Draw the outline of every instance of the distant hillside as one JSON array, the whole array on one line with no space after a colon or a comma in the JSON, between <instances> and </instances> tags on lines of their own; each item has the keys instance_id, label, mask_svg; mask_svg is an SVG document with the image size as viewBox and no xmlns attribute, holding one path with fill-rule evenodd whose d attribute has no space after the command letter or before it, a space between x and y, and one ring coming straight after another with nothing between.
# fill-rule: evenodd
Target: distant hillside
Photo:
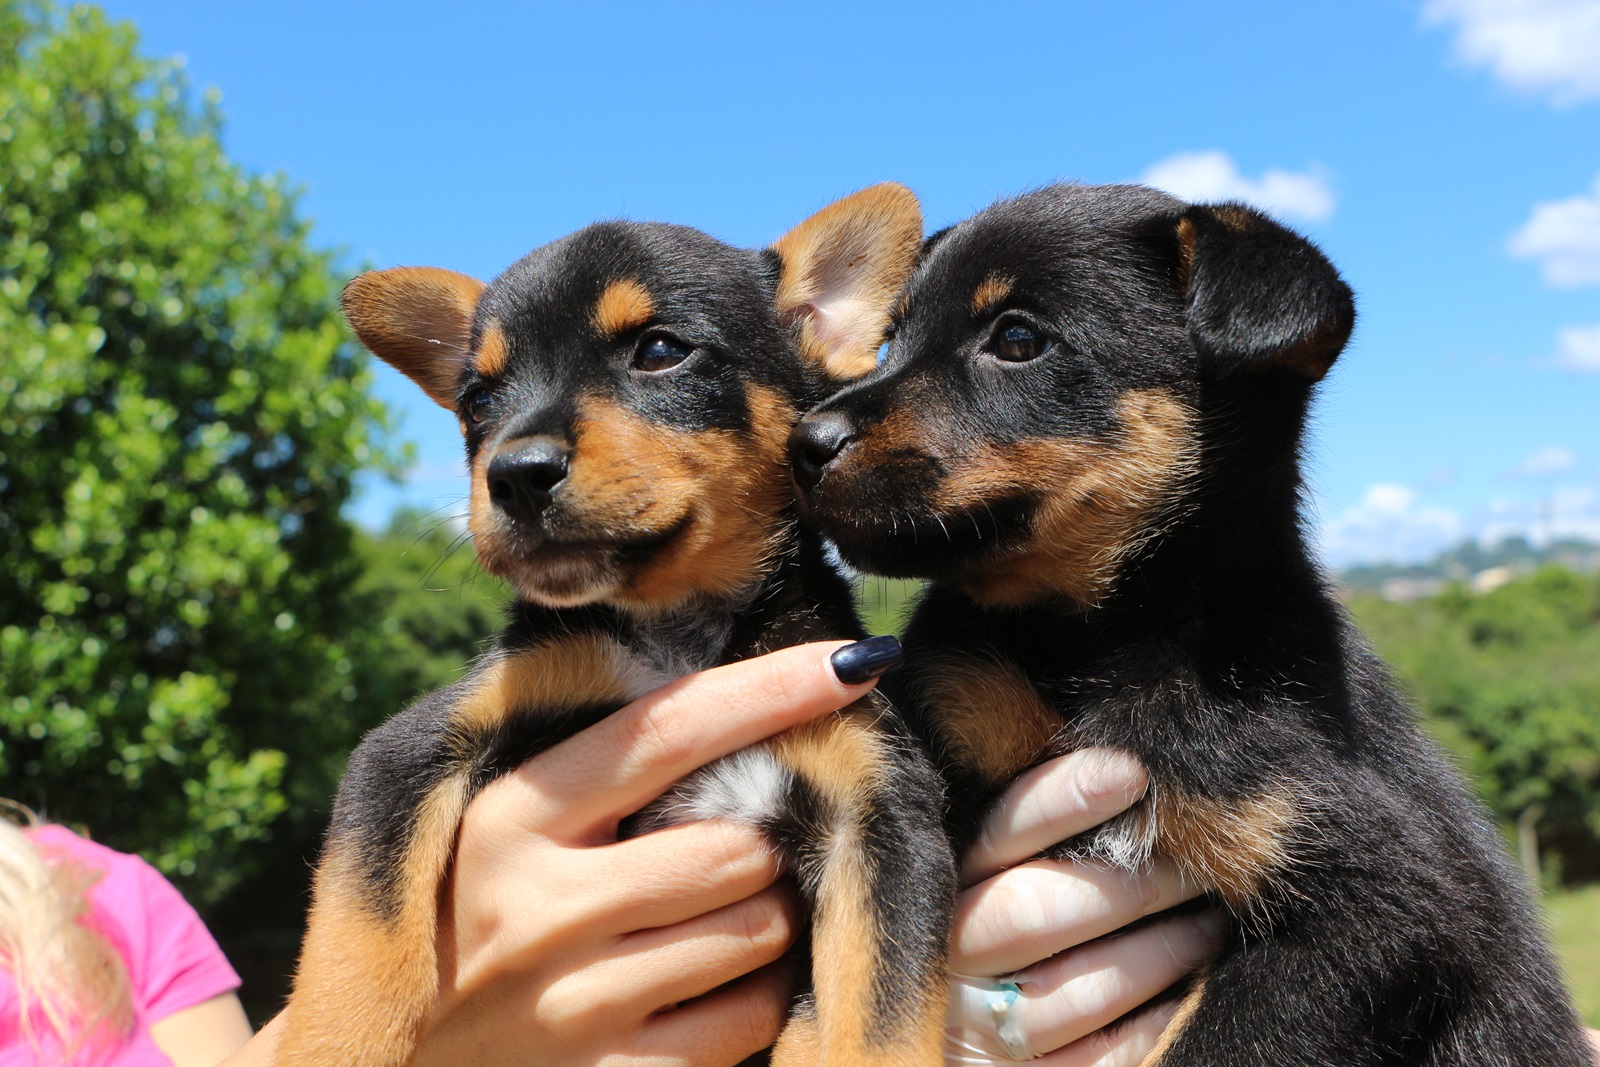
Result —
<instances>
[{"instance_id":1,"label":"distant hillside","mask_svg":"<svg viewBox=\"0 0 1600 1067\"><path fill-rule=\"evenodd\" d=\"M1408 602L1435 595L1451 582L1465 583L1478 593L1490 591L1519 576L1529 574L1545 564L1556 563L1578 572L1600 571L1600 544L1571 538L1536 547L1518 535L1486 547L1473 540L1465 542L1423 563L1402 565L1392 564L1360 565L1337 573L1338 582L1351 594L1374 593L1389 601Z\"/></svg>"}]
</instances>

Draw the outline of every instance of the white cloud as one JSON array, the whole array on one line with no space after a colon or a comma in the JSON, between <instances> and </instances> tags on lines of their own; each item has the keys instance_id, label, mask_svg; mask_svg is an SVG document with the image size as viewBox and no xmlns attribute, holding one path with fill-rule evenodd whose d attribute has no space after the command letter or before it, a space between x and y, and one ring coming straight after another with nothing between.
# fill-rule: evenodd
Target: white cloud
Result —
<instances>
[{"instance_id":1,"label":"white cloud","mask_svg":"<svg viewBox=\"0 0 1600 1067\"><path fill-rule=\"evenodd\" d=\"M1440 507L1417 506L1418 492L1411 487L1393 484L1374 484L1368 488L1362 501L1322 525L1319 538L1321 556L1327 564L1337 568L1359 563L1409 561L1424 558L1467 537L1466 525L1457 513Z\"/></svg>"},{"instance_id":2,"label":"white cloud","mask_svg":"<svg viewBox=\"0 0 1600 1067\"><path fill-rule=\"evenodd\" d=\"M1509 536L1523 536L1536 544L1572 538L1600 542L1600 491L1593 485L1570 484L1558 487L1537 499L1500 502L1502 506L1491 511L1478 526L1475 535L1481 544L1491 544Z\"/></svg>"},{"instance_id":3,"label":"white cloud","mask_svg":"<svg viewBox=\"0 0 1600 1067\"><path fill-rule=\"evenodd\" d=\"M1140 181L1192 202L1244 201L1275 215L1311 221L1325 221L1333 215L1335 200L1325 172L1315 166L1305 174L1269 168L1259 179L1250 179L1241 174L1233 160L1223 151L1178 153L1149 167L1141 177Z\"/></svg>"},{"instance_id":4,"label":"white cloud","mask_svg":"<svg viewBox=\"0 0 1600 1067\"><path fill-rule=\"evenodd\" d=\"M1562 329L1558 336L1557 365L1565 369L1580 373L1600 373L1600 324L1587 327L1570 327Z\"/></svg>"},{"instance_id":5,"label":"white cloud","mask_svg":"<svg viewBox=\"0 0 1600 1067\"><path fill-rule=\"evenodd\" d=\"M1469 64L1488 67L1496 79L1520 91L1547 95L1558 104L1600 97L1600 4L1592 0L1427 0L1421 15L1427 23L1453 25L1456 56Z\"/></svg>"},{"instance_id":6,"label":"white cloud","mask_svg":"<svg viewBox=\"0 0 1600 1067\"><path fill-rule=\"evenodd\" d=\"M1581 460L1566 449L1554 446L1528 456L1523 466L1542 466L1552 476L1564 479L1522 496L1499 496L1466 513L1425 504L1415 488L1393 484L1371 484L1360 502L1320 525L1316 539L1321 560L1334 569L1369 563L1407 563L1425 560L1468 539L1487 546L1511 536L1521 536L1536 544L1573 537L1600 543L1600 486L1581 469Z\"/></svg>"},{"instance_id":7,"label":"white cloud","mask_svg":"<svg viewBox=\"0 0 1600 1067\"><path fill-rule=\"evenodd\" d=\"M1521 477L1546 477L1563 473L1572 469L1579 463L1579 457L1574 450L1565 446L1553 445L1538 450L1525 457L1519 465L1514 469L1513 474Z\"/></svg>"},{"instance_id":8,"label":"white cloud","mask_svg":"<svg viewBox=\"0 0 1600 1067\"><path fill-rule=\"evenodd\" d=\"M1566 200L1538 203L1528 221L1510 237L1507 248L1513 256L1539 260L1544 281L1553 287L1568 288L1600 283L1600 176L1596 176L1592 196L1580 195Z\"/></svg>"},{"instance_id":9,"label":"white cloud","mask_svg":"<svg viewBox=\"0 0 1600 1067\"><path fill-rule=\"evenodd\" d=\"M1400 516L1410 508L1417 498L1417 491L1407 486L1388 484L1375 484L1369 488L1364 498L1362 506L1375 516L1392 517Z\"/></svg>"}]
</instances>

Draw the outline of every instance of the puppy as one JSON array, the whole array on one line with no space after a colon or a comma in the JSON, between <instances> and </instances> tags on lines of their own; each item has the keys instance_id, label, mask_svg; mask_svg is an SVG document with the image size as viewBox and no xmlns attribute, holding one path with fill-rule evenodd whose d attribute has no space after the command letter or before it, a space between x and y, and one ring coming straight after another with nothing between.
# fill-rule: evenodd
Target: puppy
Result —
<instances>
[{"instance_id":1,"label":"puppy","mask_svg":"<svg viewBox=\"0 0 1600 1067\"><path fill-rule=\"evenodd\" d=\"M459 418L471 472L470 530L483 568L509 581L518 596L497 642L460 683L428 696L367 736L351 757L326 839L284 1044L283 1062L318 1067L407 1063L436 992L436 903L464 807L487 782L671 678L799 642L860 634L846 585L795 521L784 444L797 414L873 361L892 301L913 265L922 231L916 198L899 185L878 185L823 209L765 251L738 250L685 227L617 222L597 224L532 252L488 285L446 270L405 268L362 274L344 292L345 313L361 340ZM937 1064L943 1020L944 952L955 866L940 824L941 782L882 699L872 694L849 709L705 768L664 803L655 824L677 817L731 817L763 827L794 873L813 920L811 984L774 1055L776 1063Z\"/></svg>"},{"instance_id":2,"label":"puppy","mask_svg":"<svg viewBox=\"0 0 1600 1067\"><path fill-rule=\"evenodd\" d=\"M1491 822L1416 723L1386 671L1338 608L1303 542L1298 454L1309 399L1351 334L1352 293L1311 243L1243 205L1190 206L1147 188L1057 186L1005 201L930 239L895 316L885 364L809 413L790 439L803 513L852 564L879 574L933 579L907 630L904 712L935 752L952 791L950 829L959 850L973 835L977 814L1018 772L1055 753L1104 744L1136 753L1153 781L1141 806L1065 850L1131 868L1164 855L1232 915L1223 951L1189 988L1155 1058L1164 1067L1259 1065L1573 1065L1590 1062L1520 877L1507 863Z\"/></svg>"}]
</instances>

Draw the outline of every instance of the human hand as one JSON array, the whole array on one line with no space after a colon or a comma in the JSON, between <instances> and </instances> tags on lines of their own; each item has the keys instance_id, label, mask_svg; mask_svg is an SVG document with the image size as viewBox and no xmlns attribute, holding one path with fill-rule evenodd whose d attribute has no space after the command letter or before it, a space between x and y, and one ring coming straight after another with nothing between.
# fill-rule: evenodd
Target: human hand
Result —
<instances>
[{"instance_id":1,"label":"human hand","mask_svg":"<svg viewBox=\"0 0 1600 1067\"><path fill-rule=\"evenodd\" d=\"M1002 1064L1038 1056L1050 1067L1134 1067L1152 1050L1177 1007L1171 1002L1143 1012L1113 1029L1103 1029L1189 973L1218 947L1221 918L1210 912L1159 921L1125 936L1094 940L1201 894L1162 859L1140 874L1078 862L1029 858L1124 811L1145 793L1148 775L1133 757L1112 749L1084 749L1035 768L1014 783L985 821L982 834L965 859L951 954L952 983L946 1059L947 1064Z\"/></svg>"},{"instance_id":2,"label":"human hand","mask_svg":"<svg viewBox=\"0 0 1600 1067\"><path fill-rule=\"evenodd\" d=\"M452 880L442 896L440 1000L422 1035L417 1065L526 1063L533 1054L541 1064L637 1062L733 1064L774 1041L787 1014L789 975L774 963L792 941L798 925L794 903L778 880L778 863L756 832L743 826L693 823L618 842L617 824L701 764L859 699L874 683L842 685L828 665L837 643L797 647L681 679L640 699L485 788L469 807L461 829Z\"/></svg>"}]
</instances>

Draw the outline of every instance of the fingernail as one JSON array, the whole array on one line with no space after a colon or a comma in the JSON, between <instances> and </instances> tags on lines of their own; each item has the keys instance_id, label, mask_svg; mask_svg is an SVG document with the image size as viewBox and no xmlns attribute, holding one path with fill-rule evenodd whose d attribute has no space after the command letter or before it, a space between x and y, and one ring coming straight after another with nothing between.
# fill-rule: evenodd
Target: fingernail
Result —
<instances>
[{"instance_id":1,"label":"fingernail","mask_svg":"<svg viewBox=\"0 0 1600 1067\"><path fill-rule=\"evenodd\" d=\"M876 678L900 665L904 659L904 652L897 638L892 635L883 635L868 638L839 648L830 657L830 662L837 679L844 684L857 684Z\"/></svg>"}]
</instances>

